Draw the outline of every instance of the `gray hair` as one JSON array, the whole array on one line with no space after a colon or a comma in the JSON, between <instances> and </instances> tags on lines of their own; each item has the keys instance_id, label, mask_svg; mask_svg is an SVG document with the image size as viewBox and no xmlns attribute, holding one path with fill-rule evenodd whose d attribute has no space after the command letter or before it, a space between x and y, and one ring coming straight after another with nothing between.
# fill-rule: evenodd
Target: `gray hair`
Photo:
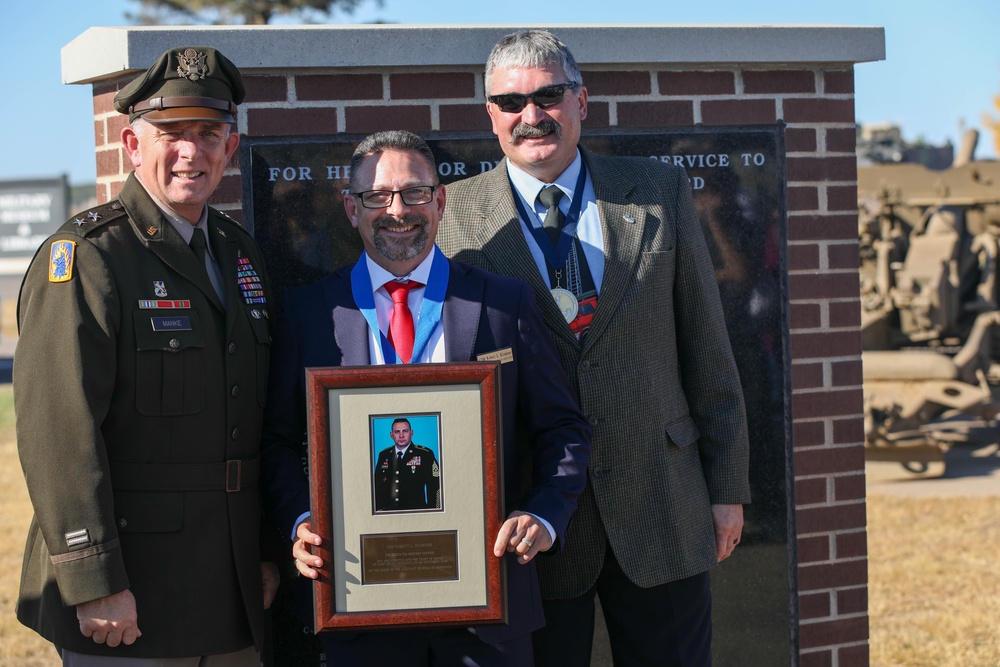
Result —
<instances>
[{"instance_id":1,"label":"gray hair","mask_svg":"<svg viewBox=\"0 0 1000 667\"><path fill-rule=\"evenodd\" d=\"M130 126L137 136L142 136L149 128L154 127L154 124L146 120L142 116L138 116L129 123ZM232 133L235 127L234 124L221 121L217 123L225 127L226 138Z\"/></svg>"},{"instance_id":2,"label":"gray hair","mask_svg":"<svg viewBox=\"0 0 1000 667\"><path fill-rule=\"evenodd\" d=\"M431 150L425 141L414 133L404 130L391 130L377 132L369 135L362 140L353 153L350 164L349 188L353 192L357 191L356 175L365 159L369 156L389 150L410 151L417 153L423 158L436 177L437 171L435 159Z\"/></svg>"},{"instance_id":3,"label":"gray hair","mask_svg":"<svg viewBox=\"0 0 1000 667\"><path fill-rule=\"evenodd\" d=\"M485 88L487 96L493 93L491 88L493 72L498 69L531 69L555 66L561 67L568 80L582 84L582 76L574 57L567 46L550 32L546 30L525 30L506 35L495 44L487 60L485 71Z\"/></svg>"}]
</instances>

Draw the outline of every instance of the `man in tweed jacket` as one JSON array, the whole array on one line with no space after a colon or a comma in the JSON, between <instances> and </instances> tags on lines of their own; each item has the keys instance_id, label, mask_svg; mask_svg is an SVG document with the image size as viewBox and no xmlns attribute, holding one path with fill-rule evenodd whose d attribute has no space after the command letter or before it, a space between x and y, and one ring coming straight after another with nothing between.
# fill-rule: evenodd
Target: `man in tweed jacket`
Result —
<instances>
[{"instance_id":1,"label":"man in tweed jacket","mask_svg":"<svg viewBox=\"0 0 1000 667\"><path fill-rule=\"evenodd\" d=\"M645 158L600 157L578 148L581 123L587 112L587 92L569 49L547 31L527 31L506 36L494 47L486 66L487 110L507 159L490 172L449 186L451 201L437 237L443 251L461 261L531 283L563 365L578 390L579 401L594 430L589 480L560 553L539 559L547 626L534 636L536 665L589 665L596 596L600 595L616 665L709 665L711 658L711 604L708 569L731 554L740 539L743 523L742 504L749 502L747 425L739 380L728 340L713 269L683 170ZM535 198L548 183L562 190L558 214ZM556 241L546 234L551 220L562 226Z\"/></svg>"}]
</instances>

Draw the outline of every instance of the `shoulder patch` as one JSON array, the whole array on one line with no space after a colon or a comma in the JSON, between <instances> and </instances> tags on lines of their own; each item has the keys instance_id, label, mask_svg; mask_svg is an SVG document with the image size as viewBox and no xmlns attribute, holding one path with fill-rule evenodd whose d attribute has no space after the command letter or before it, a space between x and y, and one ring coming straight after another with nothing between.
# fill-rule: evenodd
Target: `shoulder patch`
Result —
<instances>
[{"instance_id":1,"label":"shoulder patch","mask_svg":"<svg viewBox=\"0 0 1000 667\"><path fill-rule=\"evenodd\" d=\"M49 266L49 282L55 283L66 282L72 279L73 266L75 257L75 250L76 242L63 240L52 242L50 249Z\"/></svg>"}]
</instances>

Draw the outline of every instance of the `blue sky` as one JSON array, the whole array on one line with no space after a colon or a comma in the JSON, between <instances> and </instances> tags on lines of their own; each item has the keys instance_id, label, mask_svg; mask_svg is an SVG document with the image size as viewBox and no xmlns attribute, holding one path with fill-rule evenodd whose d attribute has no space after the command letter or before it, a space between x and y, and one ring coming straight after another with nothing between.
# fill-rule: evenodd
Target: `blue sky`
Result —
<instances>
[{"instance_id":1,"label":"blue sky","mask_svg":"<svg viewBox=\"0 0 1000 667\"><path fill-rule=\"evenodd\" d=\"M827 24L881 26L885 28L887 61L856 66L856 115L860 122L900 122L906 139L922 138L934 144L960 141L961 125L983 129L982 114L1000 115L991 102L1000 92L1000 3L996 0L827 0L716 0L709 2L662 0L550 0L519 12L506 3L459 0L386 0L381 8L370 0L352 15L334 14L334 22L363 23L379 19L402 24L556 24L560 23L725 24ZM68 175L73 184L95 180L91 87L61 84L60 49L91 26L127 25L124 14L137 6L129 0L40 0L6 3L0 31L6 54L0 78L6 97L0 111L6 149L0 167L0 180ZM992 134L984 131L979 142L978 157L995 157Z\"/></svg>"}]
</instances>

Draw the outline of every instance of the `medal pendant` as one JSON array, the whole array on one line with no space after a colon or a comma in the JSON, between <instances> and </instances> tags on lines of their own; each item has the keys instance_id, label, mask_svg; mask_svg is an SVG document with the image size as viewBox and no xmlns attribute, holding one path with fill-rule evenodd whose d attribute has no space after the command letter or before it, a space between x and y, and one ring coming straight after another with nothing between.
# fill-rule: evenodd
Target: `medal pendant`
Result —
<instances>
[{"instance_id":1,"label":"medal pendant","mask_svg":"<svg viewBox=\"0 0 1000 667\"><path fill-rule=\"evenodd\" d=\"M558 287L550 290L558 308L560 309L567 323L571 323L576 317L579 311L579 304L577 299L573 293L563 288Z\"/></svg>"}]
</instances>

